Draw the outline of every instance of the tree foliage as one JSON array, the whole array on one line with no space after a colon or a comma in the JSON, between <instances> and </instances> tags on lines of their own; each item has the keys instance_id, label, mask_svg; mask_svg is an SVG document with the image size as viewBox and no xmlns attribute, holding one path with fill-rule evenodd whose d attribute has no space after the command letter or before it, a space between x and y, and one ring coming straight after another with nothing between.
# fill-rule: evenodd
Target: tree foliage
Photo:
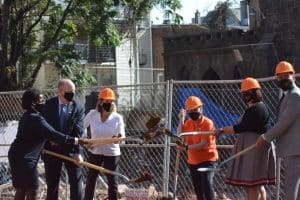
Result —
<instances>
[{"instance_id":1,"label":"tree foliage","mask_svg":"<svg viewBox=\"0 0 300 200\"><path fill-rule=\"evenodd\" d=\"M66 51L74 52L70 49L74 40L78 35L79 29L92 44L96 46L106 45L115 46L119 44L122 37L129 33L132 26L145 17L154 5L159 5L176 18L176 10L181 8L180 0L2 0L3 3L0 8L0 90L11 90L24 88L32 85L43 62L47 60L55 62L60 69L64 70L67 65L57 62L60 60L76 60L77 56ZM85 74L78 71L81 67L75 68L71 65L76 72L80 75ZM176 22L180 23L180 17L178 14ZM17 76L17 71L19 80L17 85Z\"/></svg>"},{"instance_id":2,"label":"tree foliage","mask_svg":"<svg viewBox=\"0 0 300 200\"><path fill-rule=\"evenodd\" d=\"M218 2L216 6L215 5L215 9L208 14L208 25L211 30L215 31L219 31L226 30L227 26L226 21L227 17L229 14L229 9L231 5L231 2L228 0L224 1L226 2Z\"/></svg>"}]
</instances>

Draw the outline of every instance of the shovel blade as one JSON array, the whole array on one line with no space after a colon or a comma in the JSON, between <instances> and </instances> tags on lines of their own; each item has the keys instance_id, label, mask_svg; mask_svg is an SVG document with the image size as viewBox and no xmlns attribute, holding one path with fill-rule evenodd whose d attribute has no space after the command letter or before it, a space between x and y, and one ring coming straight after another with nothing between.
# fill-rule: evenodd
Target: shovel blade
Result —
<instances>
[{"instance_id":1,"label":"shovel blade","mask_svg":"<svg viewBox=\"0 0 300 200\"><path fill-rule=\"evenodd\" d=\"M130 180L130 183L142 183L140 182L148 181L152 179L152 176L147 172L143 172L143 174L138 178Z\"/></svg>"},{"instance_id":2,"label":"shovel blade","mask_svg":"<svg viewBox=\"0 0 300 200\"><path fill-rule=\"evenodd\" d=\"M158 125L161 119L162 118L158 117L151 116L151 117L146 123L147 130L148 128L149 130L152 129Z\"/></svg>"},{"instance_id":3,"label":"shovel blade","mask_svg":"<svg viewBox=\"0 0 300 200\"><path fill-rule=\"evenodd\" d=\"M220 168L216 167L212 167L208 168L210 167L206 168L205 167L201 168L198 168L197 171L202 172L217 172L221 170Z\"/></svg>"}]
</instances>

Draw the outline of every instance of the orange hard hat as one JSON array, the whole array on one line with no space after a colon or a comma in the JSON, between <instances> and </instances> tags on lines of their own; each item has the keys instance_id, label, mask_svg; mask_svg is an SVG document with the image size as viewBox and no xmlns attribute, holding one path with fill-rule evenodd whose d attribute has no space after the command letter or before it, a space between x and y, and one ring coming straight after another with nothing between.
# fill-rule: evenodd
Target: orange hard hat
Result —
<instances>
[{"instance_id":1,"label":"orange hard hat","mask_svg":"<svg viewBox=\"0 0 300 200\"><path fill-rule=\"evenodd\" d=\"M115 95L114 91L110 88L104 88L99 92L98 99L111 100L115 100Z\"/></svg>"},{"instance_id":2,"label":"orange hard hat","mask_svg":"<svg viewBox=\"0 0 300 200\"><path fill-rule=\"evenodd\" d=\"M294 75L295 71L294 68L289 62L285 61L282 61L278 63L276 67L276 70L275 75L277 75L283 73L293 73Z\"/></svg>"},{"instance_id":3,"label":"orange hard hat","mask_svg":"<svg viewBox=\"0 0 300 200\"><path fill-rule=\"evenodd\" d=\"M256 79L249 77L247 78L246 78L242 81L241 86L241 92L244 92L251 89L260 89L261 87L259 83Z\"/></svg>"},{"instance_id":4,"label":"orange hard hat","mask_svg":"<svg viewBox=\"0 0 300 200\"><path fill-rule=\"evenodd\" d=\"M195 96L191 96L186 100L185 105L185 109L188 110L192 110L198 107L203 106L203 104L201 100L199 100L201 99Z\"/></svg>"}]
</instances>

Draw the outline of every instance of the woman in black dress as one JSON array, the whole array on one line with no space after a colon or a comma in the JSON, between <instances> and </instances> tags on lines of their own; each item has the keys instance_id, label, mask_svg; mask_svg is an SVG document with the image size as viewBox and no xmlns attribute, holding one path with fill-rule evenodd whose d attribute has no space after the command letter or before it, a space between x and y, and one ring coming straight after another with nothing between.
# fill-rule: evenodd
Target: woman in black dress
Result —
<instances>
[{"instance_id":1,"label":"woman in black dress","mask_svg":"<svg viewBox=\"0 0 300 200\"><path fill-rule=\"evenodd\" d=\"M22 96L22 108L26 110L20 120L16 137L11 146L8 153L8 157L12 176L12 183L16 191L15 196L15 200L33 200L37 199L38 183L38 175L37 166L41 152L47 139L50 139L59 143L66 143L83 144L85 140L80 139L61 134L52 128L41 115L39 111L42 107L43 103L42 95L40 91L35 89L27 89Z\"/></svg>"},{"instance_id":2,"label":"woman in black dress","mask_svg":"<svg viewBox=\"0 0 300 200\"><path fill-rule=\"evenodd\" d=\"M264 185L275 184L275 152L272 144L267 144L261 148L256 148L235 159L229 164L225 182L228 184L236 186L241 186L246 190L247 200L266 200L267 196ZM262 100L262 96L261 87L257 80L253 78L245 78L241 85L241 92L244 100L247 105L247 108L238 123L232 126L225 127L216 132L226 134L230 134L234 133L238 135L234 148L233 153L234 154L248 147L253 144L255 144L258 137L267 131L269 118L269 112Z\"/></svg>"}]
</instances>

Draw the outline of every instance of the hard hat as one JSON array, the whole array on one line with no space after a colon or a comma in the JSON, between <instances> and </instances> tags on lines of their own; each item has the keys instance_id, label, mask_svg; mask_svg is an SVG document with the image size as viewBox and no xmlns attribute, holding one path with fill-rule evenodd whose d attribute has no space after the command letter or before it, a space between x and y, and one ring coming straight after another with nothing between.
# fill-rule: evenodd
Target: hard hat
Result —
<instances>
[{"instance_id":1,"label":"hard hat","mask_svg":"<svg viewBox=\"0 0 300 200\"><path fill-rule=\"evenodd\" d=\"M110 88L104 88L99 92L98 99L111 100L115 100L115 95L114 91Z\"/></svg>"},{"instance_id":2,"label":"hard hat","mask_svg":"<svg viewBox=\"0 0 300 200\"><path fill-rule=\"evenodd\" d=\"M203 106L203 104L201 100L199 100L201 99L195 96L191 96L186 100L185 105L185 109L188 110L192 110L198 107Z\"/></svg>"},{"instance_id":3,"label":"hard hat","mask_svg":"<svg viewBox=\"0 0 300 200\"><path fill-rule=\"evenodd\" d=\"M259 89L261 88L259 83L256 79L249 77L247 78L246 78L242 81L241 86L241 92L244 92L251 89Z\"/></svg>"},{"instance_id":4,"label":"hard hat","mask_svg":"<svg viewBox=\"0 0 300 200\"><path fill-rule=\"evenodd\" d=\"M277 75L283 73L293 73L294 75L295 71L294 68L289 62L285 61L281 61L281 63L280 61L276 67L276 71L275 74Z\"/></svg>"}]
</instances>

